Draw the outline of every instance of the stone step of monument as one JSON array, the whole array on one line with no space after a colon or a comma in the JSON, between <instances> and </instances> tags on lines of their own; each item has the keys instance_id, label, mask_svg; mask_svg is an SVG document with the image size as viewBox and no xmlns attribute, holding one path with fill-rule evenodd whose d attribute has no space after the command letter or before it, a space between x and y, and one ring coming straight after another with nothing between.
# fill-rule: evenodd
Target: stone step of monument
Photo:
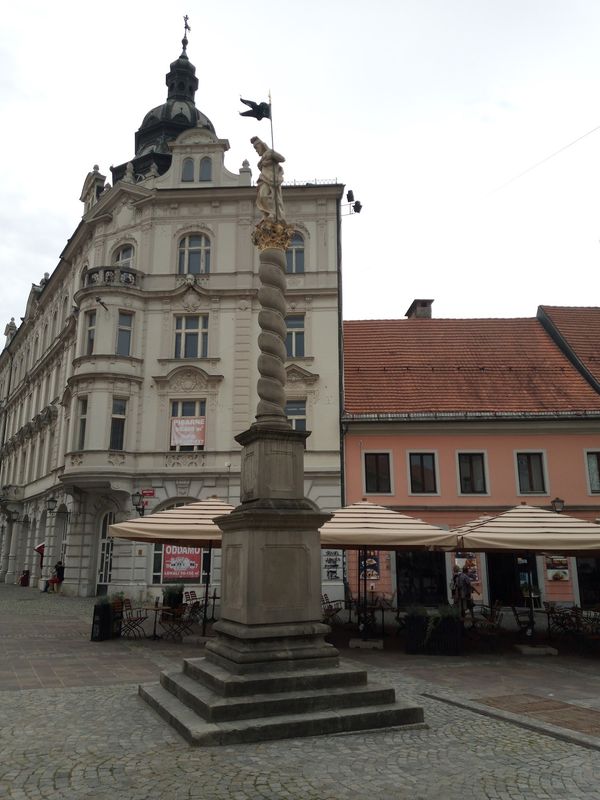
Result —
<instances>
[{"instance_id":1,"label":"stone step of monument","mask_svg":"<svg viewBox=\"0 0 600 800\"><path fill-rule=\"evenodd\" d=\"M183 736L190 745L211 746L253 742L275 739L300 737L412 725L423 723L423 711L421 707L395 703L355 708L332 709L295 714L217 722L209 722L204 720L161 685L153 684L139 687L140 696Z\"/></svg>"},{"instance_id":2,"label":"stone step of monument","mask_svg":"<svg viewBox=\"0 0 600 800\"><path fill-rule=\"evenodd\" d=\"M195 711L206 720L215 722L271 716L297 714L328 709L336 709L394 703L395 693L393 688L370 684L358 686L329 687L248 695L244 696L225 697L180 671L164 671L160 678L161 685L188 707Z\"/></svg>"},{"instance_id":3,"label":"stone step of monument","mask_svg":"<svg viewBox=\"0 0 600 800\"><path fill-rule=\"evenodd\" d=\"M344 687L364 685L367 683L367 670L340 663L339 666L297 670L277 670L240 674L233 673L206 658L184 658L183 670L186 674L224 696L237 696L255 693L310 690L332 687Z\"/></svg>"}]
</instances>

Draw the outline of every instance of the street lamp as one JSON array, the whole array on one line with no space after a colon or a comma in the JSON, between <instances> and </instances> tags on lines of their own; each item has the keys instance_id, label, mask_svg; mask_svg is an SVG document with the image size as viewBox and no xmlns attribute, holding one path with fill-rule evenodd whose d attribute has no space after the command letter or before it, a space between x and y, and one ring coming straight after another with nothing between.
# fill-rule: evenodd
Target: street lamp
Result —
<instances>
[{"instance_id":1,"label":"street lamp","mask_svg":"<svg viewBox=\"0 0 600 800\"><path fill-rule=\"evenodd\" d=\"M142 496L140 492L136 492L131 495L132 506L137 510L140 517L144 517L144 501Z\"/></svg>"},{"instance_id":2,"label":"street lamp","mask_svg":"<svg viewBox=\"0 0 600 800\"><path fill-rule=\"evenodd\" d=\"M562 498L556 497L551 501L551 505L554 512L560 513L564 510L565 502Z\"/></svg>"}]
</instances>

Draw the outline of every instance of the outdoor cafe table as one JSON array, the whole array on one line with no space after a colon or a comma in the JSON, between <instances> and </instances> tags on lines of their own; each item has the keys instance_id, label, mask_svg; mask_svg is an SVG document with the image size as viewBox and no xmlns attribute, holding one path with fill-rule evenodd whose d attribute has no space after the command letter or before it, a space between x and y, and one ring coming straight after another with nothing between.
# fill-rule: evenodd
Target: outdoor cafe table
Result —
<instances>
[{"instance_id":1,"label":"outdoor cafe table","mask_svg":"<svg viewBox=\"0 0 600 800\"><path fill-rule=\"evenodd\" d=\"M153 605L142 606L141 608L145 611L154 612L153 631L151 636L147 636L146 638L150 638L153 640L163 639L161 635L157 633L157 627L158 613L164 611L171 611L175 610L171 607L158 605L158 601Z\"/></svg>"}]
</instances>

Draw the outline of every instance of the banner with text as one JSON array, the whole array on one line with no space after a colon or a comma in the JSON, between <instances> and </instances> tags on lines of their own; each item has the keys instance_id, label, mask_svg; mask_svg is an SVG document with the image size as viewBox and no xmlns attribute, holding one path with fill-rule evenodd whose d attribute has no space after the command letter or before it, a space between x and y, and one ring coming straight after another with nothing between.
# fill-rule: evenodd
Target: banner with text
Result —
<instances>
[{"instance_id":1,"label":"banner with text","mask_svg":"<svg viewBox=\"0 0 600 800\"><path fill-rule=\"evenodd\" d=\"M202 563L201 558L203 549L183 546L165 544L163 554L163 582L196 582L200 580Z\"/></svg>"},{"instance_id":2,"label":"banner with text","mask_svg":"<svg viewBox=\"0 0 600 800\"><path fill-rule=\"evenodd\" d=\"M203 446L205 434L205 417L173 417L171 421L171 446Z\"/></svg>"}]
</instances>

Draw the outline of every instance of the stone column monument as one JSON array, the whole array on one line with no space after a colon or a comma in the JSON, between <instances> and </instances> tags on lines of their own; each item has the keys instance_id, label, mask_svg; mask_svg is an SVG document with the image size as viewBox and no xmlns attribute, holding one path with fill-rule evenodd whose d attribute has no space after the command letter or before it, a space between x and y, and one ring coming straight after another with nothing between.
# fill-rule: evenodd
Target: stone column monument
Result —
<instances>
[{"instance_id":1,"label":"stone column monument","mask_svg":"<svg viewBox=\"0 0 600 800\"><path fill-rule=\"evenodd\" d=\"M140 687L140 694L193 744L215 744L310 735L422 722L422 708L396 704L393 688L368 685L366 671L340 665L338 650L324 640L330 628L321 622L319 529L329 517L304 496L304 442L309 433L293 430L285 414L285 363L286 354L285 253L294 230L285 222L282 195L283 157L256 137L251 140L260 156L257 207L264 215L252 234L260 255L258 393L256 417L250 428L235 438L242 445L241 470L241 503L231 514L216 519L222 531L222 575L220 620L212 627L217 636L206 641L205 658L185 659L183 673L162 675L160 687Z\"/></svg>"}]
</instances>

